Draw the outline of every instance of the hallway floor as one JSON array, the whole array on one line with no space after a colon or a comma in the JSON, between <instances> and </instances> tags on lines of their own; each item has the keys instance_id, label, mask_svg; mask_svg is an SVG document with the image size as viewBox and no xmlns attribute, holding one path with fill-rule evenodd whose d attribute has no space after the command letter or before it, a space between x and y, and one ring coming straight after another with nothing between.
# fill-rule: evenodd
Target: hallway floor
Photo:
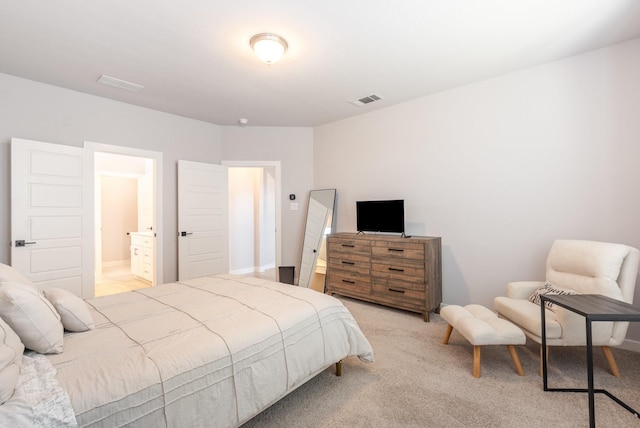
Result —
<instances>
[{"instance_id":1,"label":"hallway floor","mask_svg":"<svg viewBox=\"0 0 640 428\"><path fill-rule=\"evenodd\" d=\"M121 266L107 267L103 268L103 273L101 277L96 279L95 288L95 297L103 296L150 287L151 283L131 273L128 265ZM264 272L258 272L251 274L243 275L250 276L276 281L276 270L272 269Z\"/></svg>"},{"instance_id":2,"label":"hallway floor","mask_svg":"<svg viewBox=\"0 0 640 428\"><path fill-rule=\"evenodd\" d=\"M103 270L102 277L96 278L95 287L95 297L98 297L108 295L144 288L150 287L151 283L131 273L129 265L120 265L122 266L104 267Z\"/></svg>"}]
</instances>

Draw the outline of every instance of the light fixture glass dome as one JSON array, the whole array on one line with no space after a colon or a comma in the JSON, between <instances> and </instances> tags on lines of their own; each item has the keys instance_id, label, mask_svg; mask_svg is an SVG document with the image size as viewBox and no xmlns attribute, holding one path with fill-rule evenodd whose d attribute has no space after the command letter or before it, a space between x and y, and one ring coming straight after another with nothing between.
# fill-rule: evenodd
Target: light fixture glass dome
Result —
<instances>
[{"instance_id":1,"label":"light fixture glass dome","mask_svg":"<svg viewBox=\"0 0 640 428\"><path fill-rule=\"evenodd\" d=\"M270 65L280 60L288 48L288 45L285 39L278 35L270 33L262 33L252 36L250 44L257 57L266 63Z\"/></svg>"}]
</instances>

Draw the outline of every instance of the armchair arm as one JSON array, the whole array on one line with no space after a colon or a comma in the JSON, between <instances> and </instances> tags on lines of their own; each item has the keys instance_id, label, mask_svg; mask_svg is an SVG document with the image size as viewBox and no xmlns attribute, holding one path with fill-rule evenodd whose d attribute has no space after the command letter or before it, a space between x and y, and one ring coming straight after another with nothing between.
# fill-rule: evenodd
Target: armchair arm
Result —
<instances>
[{"instance_id":1,"label":"armchair arm","mask_svg":"<svg viewBox=\"0 0 640 428\"><path fill-rule=\"evenodd\" d=\"M543 281L518 281L516 282L511 282L507 284L507 297L514 299L528 299L533 292L539 288L544 286L545 282Z\"/></svg>"}]
</instances>

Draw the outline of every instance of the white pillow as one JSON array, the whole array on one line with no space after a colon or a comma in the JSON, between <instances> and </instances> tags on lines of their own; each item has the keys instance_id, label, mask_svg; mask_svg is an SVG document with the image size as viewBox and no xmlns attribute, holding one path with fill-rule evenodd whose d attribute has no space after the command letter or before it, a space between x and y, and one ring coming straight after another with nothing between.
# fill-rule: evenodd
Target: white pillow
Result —
<instances>
[{"instance_id":1,"label":"white pillow","mask_svg":"<svg viewBox=\"0 0 640 428\"><path fill-rule=\"evenodd\" d=\"M4 264L0 263L0 282L4 282L13 281L21 283L27 285L32 286L35 290L35 287L31 281L17 270L11 266Z\"/></svg>"},{"instance_id":2,"label":"white pillow","mask_svg":"<svg viewBox=\"0 0 640 428\"><path fill-rule=\"evenodd\" d=\"M25 347L34 351L45 354L50 353L61 353L63 349L63 334L64 330L58 313L45 297L34 288L14 281L0 283L0 315L20 338Z\"/></svg>"},{"instance_id":3,"label":"white pillow","mask_svg":"<svg viewBox=\"0 0 640 428\"><path fill-rule=\"evenodd\" d=\"M89 330L94 329L95 324L88 307L82 299L71 292L67 290L59 288L51 288L43 291L46 298L53 306L60 316L63 325L66 330L73 332L83 332Z\"/></svg>"},{"instance_id":4,"label":"white pillow","mask_svg":"<svg viewBox=\"0 0 640 428\"><path fill-rule=\"evenodd\" d=\"M24 346L15 332L0 317L0 404L5 403L13 394L18 381L24 348Z\"/></svg>"}]
</instances>

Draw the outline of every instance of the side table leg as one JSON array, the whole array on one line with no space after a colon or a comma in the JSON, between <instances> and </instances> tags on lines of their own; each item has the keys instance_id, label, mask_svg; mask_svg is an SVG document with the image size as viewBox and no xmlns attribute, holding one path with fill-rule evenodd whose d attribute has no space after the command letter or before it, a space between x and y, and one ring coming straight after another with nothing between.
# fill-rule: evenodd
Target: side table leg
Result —
<instances>
[{"instance_id":1,"label":"side table leg","mask_svg":"<svg viewBox=\"0 0 640 428\"><path fill-rule=\"evenodd\" d=\"M542 341L541 348L541 359L543 382L543 390L546 391L548 390L547 375L547 356L546 333L546 329L545 306L545 302L546 301L542 300L540 305L541 311L541 337Z\"/></svg>"},{"instance_id":2,"label":"side table leg","mask_svg":"<svg viewBox=\"0 0 640 428\"><path fill-rule=\"evenodd\" d=\"M587 317L586 322L586 329L587 351L588 386L589 412L589 425L591 428L595 428L595 416L594 393L594 385L593 362L592 332L592 325L591 321Z\"/></svg>"}]
</instances>

